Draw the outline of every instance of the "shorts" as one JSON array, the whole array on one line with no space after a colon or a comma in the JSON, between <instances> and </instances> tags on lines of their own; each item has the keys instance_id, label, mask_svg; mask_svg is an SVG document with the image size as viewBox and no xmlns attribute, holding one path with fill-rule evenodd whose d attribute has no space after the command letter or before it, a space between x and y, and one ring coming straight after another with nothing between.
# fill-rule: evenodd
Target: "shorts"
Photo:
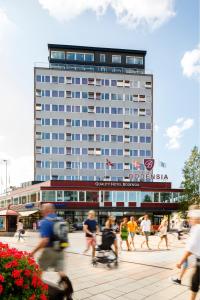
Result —
<instances>
[{"instance_id":1,"label":"shorts","mask_svg":"<svg viewBox=\"0 0 200 300\"><path fill-rule=\"evenodd\" d=\"M197 293L199 291L200 279L200 265L197 265L195 268L194 275L193 273L191 284L190 290L195 293Z\"/></svg>"},{"instance_id":2,"label":"shorts","mask_svg":"<svg viewBox=\"0 0 200 300\"><path fill-rule=\"evenodd\" d=\"M183 269L187 269L189 265L188 260L186 260L183 264Z\"/></svg>"},{"instance_id":3,"label":"shorts","mask_svg":"<svg viewBox=\"0 0 200 300\"><path fill-rule=\"evenodd\" d=\"M135 232L129 232L129 233L132 239L133 237L134 239L135 233Z\"/></svg>"},{"instance_id":4,"label":"shorts","mask_svg":"<svg viewBox=\"0 0 200 300\"><path fill-rule=\"evenodd\" d=\"M56 251L52 248L48 247L44 249L40 257L39 258L39 265L43 271L45 271L49 268L55 269L54 270L55 272L64 271L64 252L62 251Z\"/></svg>"},{"instance_id":5,"label":"shorts","mask_svg":"<svg viewBox=\"0 0 200 300\"><path fill-rule=\"evenodd\" d=\"M148 242L148 237L150 236L150 232L148 231L144 231L143 234L147 240Z\"/></svg>"},{"instance_id":6,"label":"shorts","mask_svg":"<svg viewBox=\"0 0 200 300\"><path fill-rule=\"evenodd\" d=\"M95 247L96 245L96 238L94 237L86 237L87 245L88 246L90 246Z\"/></svg>"}]
</instances>

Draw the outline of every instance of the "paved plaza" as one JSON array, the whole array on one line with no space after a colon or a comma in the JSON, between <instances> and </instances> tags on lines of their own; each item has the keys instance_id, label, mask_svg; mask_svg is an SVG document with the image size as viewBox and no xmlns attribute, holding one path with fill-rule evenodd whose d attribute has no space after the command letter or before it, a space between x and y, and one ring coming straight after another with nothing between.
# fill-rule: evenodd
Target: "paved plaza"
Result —
<instances>
[{"instance_id":1,"label":"paved plaza","mask_svg":"<svg viewBox=\"0 0 200 300\"><path fill-rule=\"evenodd\" d=\"M169 299L184 300L188 300L188 293L189 277L192 269L189 270L184 279L182 285L175 285L170 281L170 277L176 274L175 264L177 260L183 252L184 245L184 241L177 241L176 234L169 234L170 246L170 250L161 249L157 251L158 236L150 236L150 245L153 250L140 249L141 236L136 236L136 251L127 252L124 245L124 250L119 253L119 268L110 269L100 264L96 267L92 267L90 254L84 256L83 252L85 247L84 233L80 232L76 232L69 235L71 245L66 252L66 269L69 276L72 279L75 291L74 296L74 300L80 300L84 299L93 300L107 300L111 299L126 300L126 299L135 300L145 299L152 300L165 300ZM23 250L32 250L38 241L38 233L26 232L25 241L18 242L16 238L1 237L0 241L8 243L11 246ZM56 282L57 278L55 272L49 272L44 274L44 278L49 281Z\"/></svg>"}]
</instances>

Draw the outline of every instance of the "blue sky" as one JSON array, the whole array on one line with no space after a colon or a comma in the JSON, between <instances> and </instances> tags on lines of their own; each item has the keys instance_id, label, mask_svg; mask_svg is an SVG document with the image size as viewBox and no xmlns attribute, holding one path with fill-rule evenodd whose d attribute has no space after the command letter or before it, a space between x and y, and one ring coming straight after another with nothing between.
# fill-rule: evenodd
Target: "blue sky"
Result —
<instances>
[{"instance_id":1,"label":"blue sky","mask_svg":"<svg viewBox=\"0 0 200 300\"><path fill-rule=\"evenodd\" d=\"M179 187L181 180L181 169L193 146L199 144L199 97L200 59L199 36L199 0L175 0L73 0L56 0L0 0L0 132L0 159L9 159L9 167L10 183L14 185L24 180L32 179L33 135L33 67L35 62L47 62L48 53L47 48L47 43L55 43L136 49L147 50L146 69L154 74L154 157L167 163L167 169L157 171L167 172L174 186ZM1 162L0 167L0 185L5 183L5 167Z\"/></svg>"}]
</instances>

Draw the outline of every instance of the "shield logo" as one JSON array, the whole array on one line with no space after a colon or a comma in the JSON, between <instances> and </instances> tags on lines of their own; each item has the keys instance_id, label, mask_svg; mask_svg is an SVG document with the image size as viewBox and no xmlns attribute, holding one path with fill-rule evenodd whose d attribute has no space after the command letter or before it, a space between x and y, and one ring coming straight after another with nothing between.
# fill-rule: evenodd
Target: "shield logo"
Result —
<instances>
[{"instance_id":1,"label":"shield logo","mask_svg":"<svg viewBox=\"0 0 200 300\"><path fill-rule=\"evenodd\" d=\"M144 164L147 170L150 171L153 169L154 165L154 159L144 159Z\"/></svg>"}]
</instances>

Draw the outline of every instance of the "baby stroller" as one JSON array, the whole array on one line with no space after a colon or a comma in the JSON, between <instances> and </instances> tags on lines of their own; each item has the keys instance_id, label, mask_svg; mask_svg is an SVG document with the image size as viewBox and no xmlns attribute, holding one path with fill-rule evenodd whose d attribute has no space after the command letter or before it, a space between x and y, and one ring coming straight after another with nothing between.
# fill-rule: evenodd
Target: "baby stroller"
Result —
<instances>
[{"instance_id":1,"label":"baby stroller","mask_svg":"<svg viewBox=\"0 0 200 300\"><path fill-rule=\"evenodd\" d=\"M104 229L102 233L102 241L101 245L98 245L96 249L96 255L94 259L93 260L93 266L95 266L99 263L108 265L106 266L110 268L111 268L111 265L118 266L118 258L116 254L112 248L112 244L113 245L116 238L116 236L114 232L112 230L108 229Z\"/></svg>"}]
</instances>

